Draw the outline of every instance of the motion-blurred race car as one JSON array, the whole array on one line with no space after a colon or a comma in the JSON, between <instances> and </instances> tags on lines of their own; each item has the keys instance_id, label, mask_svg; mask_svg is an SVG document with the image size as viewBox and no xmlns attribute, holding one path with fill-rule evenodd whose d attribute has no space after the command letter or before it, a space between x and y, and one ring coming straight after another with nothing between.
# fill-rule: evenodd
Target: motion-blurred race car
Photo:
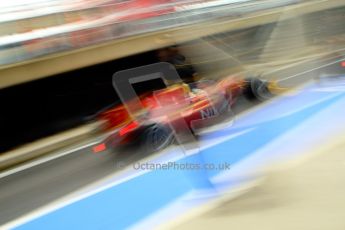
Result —
<instances>
[{"instance_id":1,"label":"motion-blurred race car","mask_svg":"<svg viewBox=\"0 0 345 230\"><path fill-rule=\"evenodd\" d=\"M129 114L125 105L119 105L99 114L98 119L104 121L104 129L111 133L103 142L93 147L93 152L100 152L109 148L114 148L131 144L139 145L145 151L152 152L156 152L163 149L172 143L174 139L174 134L171 124L179 125L177 120L182 119L194 135L199 135L204 128L209 128L216 125L232 116L231 109L234 104L240 95L243 95L249 99L253 100L265 100L272 97L272 92L278 87L272 82L265 81L255 78L243 79L231 77L218 81L206 80L195 82L188 84L183 83L170 86L162 90L144 94L139 96L141 109L133 114Z\"/></svg>"}]
</instances>

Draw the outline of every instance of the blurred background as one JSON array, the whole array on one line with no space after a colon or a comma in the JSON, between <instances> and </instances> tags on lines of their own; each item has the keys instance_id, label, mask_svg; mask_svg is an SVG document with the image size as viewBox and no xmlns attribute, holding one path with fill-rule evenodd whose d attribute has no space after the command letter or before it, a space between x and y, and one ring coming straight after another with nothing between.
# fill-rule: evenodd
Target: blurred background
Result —
<instances>
[{"instance_id":1,"label":"blurred background","mask_svg":"<svg viewBox=\"0 0 345 230\"><path fill-rule=\"evenodd\" d=\"M273 229L344 229L345 202L343 177L345 162L344 152L345 128L343 117L345 101L344 97L345 57L345 0L208 0L16 0L0 3L0 204L0 225L7 229L17 228L30 229L64 228L69 229L118 229L135 228L204 229L208 228ZM228 128L224 121L220 128L209 134L196 138L199 153L187 157L177 143L157 152L146 152L136 147L108 149L103 153L93 153L92 148L110 135L98 114L121 105L121 100L112 83L115 72L166 61L173 65L184 82L189 84L206 80L217 82L231 79L240 82L255 78L274 86L268 89L276 96L264 101L261 97L249 98L244 89L233 105L232 123ZM139 163L166 163L229 164L231 169L203 170L137 170L134 166ZM139 96L166 87L160 78L132 85ZM200 183L208 184L207 189L199 187ZM113 114L113 120L121 115Z\"/></svg>"}]
</instances>

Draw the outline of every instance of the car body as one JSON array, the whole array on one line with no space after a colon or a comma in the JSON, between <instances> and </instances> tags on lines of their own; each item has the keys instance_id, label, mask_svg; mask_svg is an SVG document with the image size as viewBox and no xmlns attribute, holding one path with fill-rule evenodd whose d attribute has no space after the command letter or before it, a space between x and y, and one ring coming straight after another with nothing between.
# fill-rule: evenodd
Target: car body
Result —
<instances>
[{"instance_id":1,"label":"car body","mask_svg":"<svg viewBox=\"0 0 345 230\"><path fill-rule=\"evenodd\" d=\"M260 99L260 91L269 95L268 84L256 78L245 79L232 76L218 81L204 80L188 84L182 83L173 85L161 90L143 94L139 96L140 105L141 109L132 114L130 114L126 104L118 105L99 114L98 119L104 122L104 130L111 133L102 143L94 147L94 152L99 152L109 148L113 148L126 145L133 143L137 143L146 150L153 152L158 151L166 147L173 141L174 137L172 129L179 129L179 121L183 120L188 129L195 135L203 133L204 128L209 128L232 116L231 109L240 95L244 94L249 98L256 98Z\"/></svg>"}]
</instances>

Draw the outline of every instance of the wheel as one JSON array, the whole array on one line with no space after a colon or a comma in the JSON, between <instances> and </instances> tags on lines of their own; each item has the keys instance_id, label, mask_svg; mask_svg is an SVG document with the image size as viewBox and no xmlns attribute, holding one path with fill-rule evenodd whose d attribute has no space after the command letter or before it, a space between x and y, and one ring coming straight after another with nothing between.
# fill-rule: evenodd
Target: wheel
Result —
<instances>
[{"instance_id":1,"label":"wheel","mask_svg":"<svg viewBox=\"0 0 345 230\"><path fill-rule=\"evenodd\" d=\"M269 99L273 97L273 96L269 90L268 87L268 82L257 78L249 78L245 80L246 84L244 88L243 93L246 98L250 100L264 101Z\"/></svg>"},{"instance_id":2,"label":"wheel","mask_svg":"<svg viewBox=\"0 0 345 230\"><path fill-rule=\"evenodd\" d=\"M173 141L174 140L174 136L172 131L169 127L162 125L158 124L154 124L146 129L142 137L142 142L141 144L144 151L149 153L156 152L157 152L165 148L170 145Z\"/></svg>"}]
</instances>

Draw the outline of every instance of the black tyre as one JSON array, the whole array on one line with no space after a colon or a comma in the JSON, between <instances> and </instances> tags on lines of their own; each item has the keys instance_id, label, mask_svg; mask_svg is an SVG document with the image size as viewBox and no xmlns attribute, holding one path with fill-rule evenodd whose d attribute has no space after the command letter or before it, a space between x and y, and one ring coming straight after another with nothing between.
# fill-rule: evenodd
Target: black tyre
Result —
<instances>
[{"instance_id":1,"label":"black tyre","mask_svg":"<svg viewBox=\"0 0 345 230\"><path fill-rule=\"evenodd\" d=\"M244 87L243 93L246 98L250 100L263 101L267 100L273 97L268 88L268 82L257 78L249 78L245 80L246 82L245 89Z\"/></svg>"},{"instance_id":2,"label":"black tyre","mask_svg":"<svg viewBox=\"0 0 345 230\"><path fill-rule=\"evenodd\" d=\"M141 144L144 151L149 153L156 152L162 150L167 147L173 142L174 138L174 136L172 130L168 127L163 125L157 124L156 124L147 128L143 134L142 138L142 142Z\"/></svg>"}]
</instances>

